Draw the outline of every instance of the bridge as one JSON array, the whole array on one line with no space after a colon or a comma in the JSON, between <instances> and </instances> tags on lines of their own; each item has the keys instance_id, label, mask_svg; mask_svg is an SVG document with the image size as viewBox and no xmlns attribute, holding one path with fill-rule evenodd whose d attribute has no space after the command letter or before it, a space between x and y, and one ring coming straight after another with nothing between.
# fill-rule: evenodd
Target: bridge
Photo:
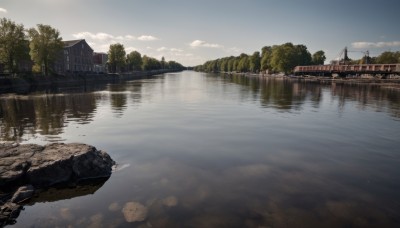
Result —
<instances>
[{"instance_id":1,"label":"bridge","mask_svg":"<svg viewBox=\"0 0 400 228\"><path fill-rule=\"evenodd\" d=\"M294 75L304 75L325 76L329 76L336 75L344 77L348 75L359 75L363 74L378 75L386 76L391 75L400 75L400 64L358 64L356 65L323 65L301 66L296 66L294 70Z\"/></svg>"}]
</instances>

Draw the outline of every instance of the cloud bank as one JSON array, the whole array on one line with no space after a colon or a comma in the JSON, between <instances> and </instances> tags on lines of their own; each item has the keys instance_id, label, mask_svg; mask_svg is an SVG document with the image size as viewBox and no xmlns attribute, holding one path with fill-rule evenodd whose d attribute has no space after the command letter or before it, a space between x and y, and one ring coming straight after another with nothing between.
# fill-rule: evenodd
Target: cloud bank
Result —
<instances>
[{"instance_id":1,"label":"cloud bank","mask_svg":"<svg viewBox=\"0 0 400 228\"><path fill-rule=\"evenodd\" d=\"M353 42L352 45L353 48L363 49L364 48L378 48L395 47L400 47L400 41L394 41L390 42Z\"/></svg>"},{"instance_id":2,"label":"cloud bank","mask_svg":"<svg viewBox=\"0 0 400 228\"><path fill-rule=\"evenodd\" d=\"M0 13L7 13L7 10L4 8L0 8Z\"/></svg>"}]
</instances>

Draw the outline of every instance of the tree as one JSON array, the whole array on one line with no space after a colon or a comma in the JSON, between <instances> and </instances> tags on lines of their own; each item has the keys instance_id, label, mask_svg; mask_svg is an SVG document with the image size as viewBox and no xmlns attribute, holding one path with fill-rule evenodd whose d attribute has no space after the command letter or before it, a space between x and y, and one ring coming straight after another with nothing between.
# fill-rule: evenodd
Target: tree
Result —
<instances>
[{"instance_id":1,"label":"tree","mask_svg":"<svg viewBox=\"0 0 400 228\"><path fill-rule=\"evenodd\" d=\"M262 54L261 65L261 69L262 71L269 70L271 69L270 65L270 61L272 52L272 47L268 46L266 46L262 48Z\"/></svg>"},{"instance_id":2,"label":"tree","mask_svg":"<svg viewBox=\"0 0 400 228\"><path fill-rule=\"evenodd\" d=\"M286 43L282 45L273 46L272 51L271 64L272 70L276 71L288 73L292 72L295 66L302 65L311 65L311 55L308 51L306 46L302 45L294 45L291 43Z\"/></svg>"},{"instance_id":3,"label":"tree","mask_svg":"<svg viewBox=\"0 0 400 228\"><path fill-rule=\"evenodd\" d=\"M121 72L122 69L125 64L126 60L126 54L125 49L123 45L119 43L115 44L111 44L109 48L108 55L108 63L110 68L110 72L114 73Z\"/></svg>"},{"instance_id":4,"label":"tree","mask_svg":"<svg viewBox=\"0 0 400 228\"><path fill-rule=\"evenodd\" d=\"M143 70L147 70L145 71L152 70L156 70L161 69L161 63L157 59L144 55L142 59L143 61L142 66Z\"/></svg>"},{"instance_id":5,"label":"tree","mask_svg":"<svg viewBox=\"0 0 400 228\"><path fill-rule=\"evenodd\" d=\"M142 58L140 53L136 51L131 51L127 56L126 63L127 61L128 68L130 71L135 70L141 70L142 62Z\"/></svg>"},{"instance_id":6,"label":"tree","mask_svg":"<svg viewBox=\"0 0 400 228\"><path fill-rule=\"evenodd\" d=\"M326 59L326 57L324 51L321 50L316 52L312 55L312 64L315 65L323 65Z\"/></svg>"},{"instance_id":7,"label":"tree","mask_svg":"<svg viewBox=\"0 0 400 228\"><path fill-rule=\"evenodd\" d=\"M37 29L33 28L29 29L28 33L31 40L29 45L30 49L30 53L31 58L35 64L34 69L37 69L45 75L48 75L51 71L54 63L59 56L64 46L59 31L55 29L48 25L38 24Z\"/></svg>"},{"instance_id":8,"label":"tree","mask_svg":"<svg viewBox=\"0 0 400 228\"><path fill-rule=\"evenodd\" d=\"M261 64L260 52L256 51L257 52L254 52L252 56L250 58L250 71L254 73L255 73L259 72Z\"/></svg>"},{"instance_id":9,"label":"tree","mask_svg":"<svg viewBox=\"0 0 400 228\"><path fill-rule=\"evenodd\" d=\"M28 55L26 38L24 32L24 27L22 24L18 25L14 22L3 17L0 21L0 63L4 64L6 69L11 73L14 73L18 71L18 64L19 60L23 59L27 59Z\"/></svg>"},{"instance_id":10,"label":"tree","mask_svg":"<svg viewBox=\"0 0 400 228\"><path fill-rule=\"evenodd\" d=\"M398 53L396 57L396 53L387 51L385 52L382 53L382 54L378 56L376 60L378 64L389 64L398 63L399 59L399 55Z\"/></svg>"}]
</instances>

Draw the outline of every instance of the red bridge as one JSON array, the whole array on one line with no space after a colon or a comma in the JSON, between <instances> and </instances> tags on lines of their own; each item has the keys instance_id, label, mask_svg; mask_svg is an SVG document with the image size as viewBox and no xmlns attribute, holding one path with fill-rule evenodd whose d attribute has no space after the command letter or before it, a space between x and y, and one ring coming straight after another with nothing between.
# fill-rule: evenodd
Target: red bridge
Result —
<instances>
[{"instance_id":1,"label":"red bridge","mask_svg":"<svg viewBox=\"0 0 400 228\"><path fill-rule=\"evenodd\" d=\"M360 64L358 65L324 65L302 66L296 66L294 70L294 75L306 75L325 76L329 76L335 74L340 76L353 75L367 74L376 75L382 75L384 76L394 74L400 75L400 64Z\"/></svg>"}]
</instances>

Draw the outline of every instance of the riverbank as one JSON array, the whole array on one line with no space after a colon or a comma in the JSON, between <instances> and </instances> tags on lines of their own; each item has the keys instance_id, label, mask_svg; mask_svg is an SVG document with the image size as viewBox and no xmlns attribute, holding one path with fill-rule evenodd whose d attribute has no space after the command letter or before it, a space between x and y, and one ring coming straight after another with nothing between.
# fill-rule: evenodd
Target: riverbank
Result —
<instances>
[{"instance_id":1,"label":"riverbank","mask_svg":"<svg viewBox=\"0 0 400 228\"><path fill-rule=\"evenodd\" d=\"M82 87L86 90L87 87L109 83L113 83L123 81L139 79L156 75L178 71L166 69L164 70L140 71L127 73L117 74L79 74L71 76L38 76L28 75L12 77L6 77L0 78L0 94L9 93L25 94L30 92L39 90L41 91L45 90L56 91L60 88L69 87Z\"/></svg>"},{"instance_id":2,"label":"riverbank","mask_svg":"<svg viewBox=\"0 0 400 228\"><path fill-rule=\"evenodd\" d=\"M326 84L330 84L334 83L337 84L356 85L365 84L372 85L376 85L396 89L400 89L400 78L385 79L370 77L349 77L345 78L335 77L331 77L309 76L297 76L281 74L265 74L243 73L223 73L226 75L231 76L235 75L249 77L271 78L278 79L283 79L315 83Z\"/></svg>"}]
</instances>

